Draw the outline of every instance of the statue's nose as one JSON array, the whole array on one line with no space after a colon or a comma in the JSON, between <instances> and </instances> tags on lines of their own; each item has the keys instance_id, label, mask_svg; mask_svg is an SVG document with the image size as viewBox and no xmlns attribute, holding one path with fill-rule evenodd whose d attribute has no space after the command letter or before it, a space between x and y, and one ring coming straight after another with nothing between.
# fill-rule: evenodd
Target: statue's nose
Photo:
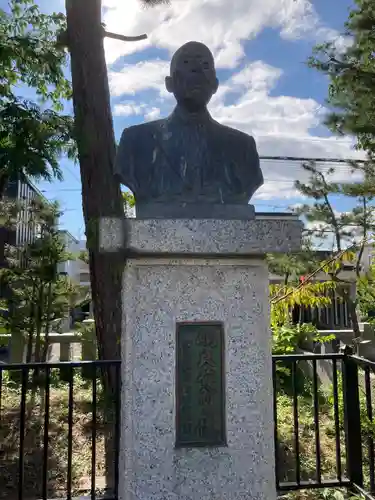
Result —
<instances>
[{"instance_id":1,"label":"statue's nose","mask_svg":"<svg viewBox=\"0 0 375 500\"><path fill-rule=\"evenodd\" d=\"M201 64L197 63L193 65L192 64L191 71L193 73L203 73L203 69Z\"/></svg>"}]
</instances>

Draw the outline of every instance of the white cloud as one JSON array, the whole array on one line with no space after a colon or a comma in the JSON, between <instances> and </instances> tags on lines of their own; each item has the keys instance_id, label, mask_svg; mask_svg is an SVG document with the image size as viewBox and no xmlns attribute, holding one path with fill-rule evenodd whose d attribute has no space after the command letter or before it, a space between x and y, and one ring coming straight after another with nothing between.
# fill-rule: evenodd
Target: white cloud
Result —
<instances>
[{"instance_id":1,"label":"white cloud","mask_svg":"<svg viewBox=\"0 0 375 500\"><path fill-rule=\"evenodd\" d=\"M291 163L272 161L261 161L261 167L264 175L265 181L264 185L258 190L254 197L253 201L256 205L260 201L259 208L264 204L264 200L283 199L282 205L276 206L276 208L296 208L300 205L309 201L307 197L301 195L294 186L296 180L305 183L309 183L310 174L302 168L302 162L289 162ZM361 182L363 176L358 172L353 174L350 167L345 164L325 164L317 162L317 166L325 175L328 182L346 183L348 180ZM330 167L334 168L334 174L328 174L327 171ZM331 200L334 207L337 205L337 198ZM292 199L300 199L299 203L292 202ZM266 205L272 208L272 204Z\"/></svg>"},{"instance_id":2,"label":"white cloud","mask_svg":"<svg viewBox=\"0 0 375 500\"><path fill-rule=\"evenodd\" d=\"M112 63L120 56L144 49L149 46L164 48L171 52L183 43L191 39L203 41L211 48L215 56L218 67L235 68L244 56L243 42L254 37L267 26L280 30L280 36L289 39L305 37L313 41L335 40L337 45L343 47L350 43L350 39L338 37L338 33L321 23L311 3L307 0L223 0L172 0L170 5L149 9L141 9L139 0L103 0L105 8L104 20L109 30L130 35L148 32L149 40L139 43L127 43L106 40L107 63ZM350 138L318 137L313 135L313 129L320 125L326 109L314 100L282 95L276 97L270 93L284 75L283 70L260 61L254 61L246 65L221 84L209 107L213 117L222 123L255 136L260 155L276 156L361 158L361 153L353 150L353 142ZM149 90L157 91L157 98L153 97L151 102L125 101L114 108L114 115L142 115L147 122L169 114L174 104L173 96L167 93L164 86L164 79L169 71L169 61L157 59L143 61L133 65L127 64L119 71L110 71L110 87L113 96L136 96L137 92ZM293 185L295 178L308 180L297 162L265 162L261 163L266 182L256 195L254 200L267 200L275 197L289 199L299 196ZM337 182L348 177L348 168L339 166L337 170Z\"/></svg>"},{"instance_id":3,"label":"white cloud","mask_svg":"<svg viewBox=\"0 0 375 500\"><path fill-rule=\"evenodd\" d=\"M163 5L147 9L141 6L141 0L103 0L104 12L104 21L108 30L128 35L148 34L148 41L129 43L106 39L105 44L107 61L109 65L121 56L143 50L145 47L153 46L173 51L184 43L192 39L204 42L210 47L216 58L218 67L235 68L244 56L243 42L253 38L267 27L279 29L281 36L287 39L294 39L305 37L320 41L337 37L338 33L322 25L312 4L309 0L194 0L172 0L169 6Z\"/></svg>"},{"instance_id":4,"label":"white cloud","mask_svg":"<svg viewBox=\"0 0 375 500\"><path fill-rule=\"evenodd\" d=\"M151 107L151 108L144 103L139 104L134 101L126 101L116 104L113 108L113 115L116 116L126 117L129 116L143 116L145 121L150 121L155 120L159 117L161 112L160 108L155 107Z\"/></svg>"},{"instance_id":5,"label":"white cloud","mask_svg":"<svg viewBox=\"0 0 375 500\"><path fill-rule=\"evenodd\" d=\"M282 70L258 61L248 65L225 82L212 101L210 108L213 115L219 122L241 130L252 135L256 138L260 154L270 156L326 157L359 158L362 154L353 150L351 138L330 137L324 138L312 136L310 131L320 124L326 110L313 99L305 99L286 96L271 96L270 93L282 75ZM225 105L225 98L231 94L236 96L232 105Z\"/></svg>"},{"instance_id":6,"label":"white cloud","mask_svg":"<svg viewBox=\"0 0 375 500\"><path fill-rule=\"evenodd\" d=\"M138 115L142 114L143 106L138 104L135 102L128 101L130 102L126 102L119 104L114 105L113 114L116 116L125 116Z\"/></svg>"},{"instance_id":7,"label":"white cloud","mask_svg":"<svg viewBox=\"0 0 375 500\"><path fill-rule=\"evenodd\" d=\"M169 65L167 61L157 60L143 61L133 65L128 64L124 66L122 70L117 72L113 71L109 71L109 82L111 94L113 96L119 96L126 94L135 95L136 93L146 89L156 89L163 93L164 85L164 80L169 70Z\"/></svg>"},{"instance_id":8,"label":"white cloud","mask_svg":"<svg viewBox=\"0 0 375 500\"><path fill-rule=\"evenodd\" d=\"M334 226L325 222L317 221L307 221L304 217L304 225L305 229L311 231L313 236L313 240L325 246L325 248L330 248L337 251L337 249ZM359 224L356 226L350 225L342 226L340 231L341 237L341 248L344 249L349 247L354 243L360 244L364 238L362 226ZM339 222L342 216L351 215L352 211L341 211L333 209L334 213ZM318 234L321 238L317 238ZM332 204L333 208L334 204Z\"/></svg>"},{"instance_id":9,"label":"white cloud","mask_svg":"<svg viewBox=\"0 0 375 500\"><path fill-rule=\"evenodd\" d=\"M235 73L228 83L229 83L232 88L233 86L250 90L252 92L266 92L275 85L277 81L283 73L281 69L273 67L261 61L256 61L248 65L238 73Z\"/></svg>"},{"instance_id":10,"label":"white cloud","mask_svg":"<svg viewBox=\"0 0 375 500\"><path fill-rule=\"evenodd\" d=\"M277 174L271 169L265 169L263 166L262 170L265 177L265 182L263 186L257 191L252 201L255 205L259 200L270 200L274 198L281 198L286 201L284 205L283 203L283 208L287 208L289 204L289 200L300 196L296 189L294 188L292 179L285 177L277 178ZM269 170L269 173L267 174L265 170ZM271 175L270 179L267 175Z\"/></svg>"},{"instance_id":11,"label":"white cloud","mask_svg":"<svg viewBox=\"0 0 375 500\"><path fill-rule=\"evenodd\" d=\"M219 122L258 136L285 136L295 140L295 136L308 135L308 131L319 124L322 112L322 106L312 99L302 99L285 96L271 97L269 94L282 74L281 70L258 61L248 65L241 71L225 82L210 104L210 109L214 116ZM224 105L226 97L233 94L238 96L231 105ZM276 154L293 155L290 151Z\"/></svg>"},{"instance_id":12,"label":"white cloud","mask_svg":"<svg viewBox=\"0 0 375 500\"><path fill-rule=\"evenodd\" d=\"M287 96L271 96L270 93L284 73L281 70L257 60L246 66L222 84L209 106L212 116L223 124L236 128L254 136L261 156L289 156L305 158L361 158L362 154L353 149L353 143L350 138L316 137L311 134L311 129L319 125L325 112L324 108L313 99L304 99ZM164 75L167 69L160 61L149 61L138 65L129 65L117 75L117 96L122 92L135 93L137 88L137 81L142 81L142 90L155 89L159 94L164 116L171 110L174 102L172 98L164 99L167 95L164 90ZM299 179L307 180L308 175L302 171L299 162L261 161L266 183L256 194L255 200L265 200L275 198L283 198L287 200L299 196L294 187L294 180ZM145 121L156 119L161 115L161 109L146 102L126 101L114 107L114 114L143 114ZM338 164L335 182L345 181L350 173L347 166ZM229 96L234 104L226 105L226 100Z\"/></svg>"},{"instance_id":13,"label":"white cloud","mask_svg":"<svg viewBox=\"0 0 375 500\"><path fill-rule=\"evenodd\" d=\"M155 120L160 117L161 112L160 108L153 107L148 111L146 112L144 116L145 120L150 121Z\"/></svg>"}]
</instances>

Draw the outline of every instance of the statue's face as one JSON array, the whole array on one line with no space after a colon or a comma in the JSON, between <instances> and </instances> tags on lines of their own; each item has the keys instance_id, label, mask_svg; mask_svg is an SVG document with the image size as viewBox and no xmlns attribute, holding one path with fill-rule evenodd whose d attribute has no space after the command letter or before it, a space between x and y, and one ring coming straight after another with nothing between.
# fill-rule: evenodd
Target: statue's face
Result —
<instances>
[{"instance_id":1,"label":"statue's face","mask_svg":"<svg viewBox=\"0 0 375 500\"><path fill-rule=\"evenodd\" d=\"M171 76L166 78L166 86L168 91L173 93L178 103L184 105L188 110L197 111L205 107L208 103L218 87L213 56L207 47L200 43L194 42L191 42L181 47L172 58L171 69Z\"/></svg>"}]
</instances>

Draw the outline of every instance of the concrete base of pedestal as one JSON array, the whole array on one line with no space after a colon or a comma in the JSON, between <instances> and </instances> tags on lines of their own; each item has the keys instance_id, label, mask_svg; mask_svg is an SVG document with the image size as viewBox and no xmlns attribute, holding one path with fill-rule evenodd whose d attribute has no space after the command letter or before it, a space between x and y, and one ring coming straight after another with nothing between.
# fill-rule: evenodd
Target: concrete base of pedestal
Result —
<instances>
[{"instance_id":1,"label":"concrete base of pedestal","mask_svg":"<svg viewBox=\"0 0 375 500\"><path fill-rule=\"evenodd\" d=\"M275 496L271 364L268 304L268 273L264 262L257 260L167 260L137 259L128 262L125 274L125 336L123 343L122 447L120 497L124 500L154 500L253 499L272 500ZM227 447L200 449L175 449L175 339L176 321L223 321L225 330L226 412Z\"/></svg>"},{"instance_id":2,"label":"concrete base of pedestal","mask_svg":"<svg viewBox=\"0 0 375 500\"><path fill-rule=\"evenodd\" d=\"M129 220L128 245L132 252L127 261L124 274L122 358L122 409L119 495L122 500L238 500L243 499L274 500L276 496L274 465L271 337L269 326L268 268L260 254L270 251L289 251L299 247L301 231L299 221L199 221ZM223 322L225 339L225 417L227 446L208 448L175 448L176 430L176 322Z\"/></svg>"}]
</instances>

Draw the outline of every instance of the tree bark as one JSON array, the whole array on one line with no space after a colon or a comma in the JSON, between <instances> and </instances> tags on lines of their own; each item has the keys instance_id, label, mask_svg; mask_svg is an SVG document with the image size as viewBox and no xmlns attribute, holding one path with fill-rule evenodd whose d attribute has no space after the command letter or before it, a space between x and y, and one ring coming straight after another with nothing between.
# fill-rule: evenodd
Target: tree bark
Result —
<instances>
[{"instance_id":1,"label":"tree bark","mask_svg":"<svg viewBox=\"0 0 375 500\"><path fill-rule=\"evenodd\" d=\"M353 335L354 339L358 339L361 335L361 332L359 326L357 310L355 301L353 301L351 297L348 297L347 303L350 317L352 322Z\"/></svg>"},{"instance_id":2,"label":"tree bark","mask_svg":"<svg viewBox=\"0 0 375 500\"><path fill-rule=\"evenodd\" d=\"M356 291L356 283L351 283L350 286L348 294L348 301L347 299L349 313L352 321L352 326L354 337L355 338L359 338L361 335L359 325L357 308Z\"/></svg>"},{"instance_id":3,"label":"tree bark","mask_svg":"<svg viewBox=\"0 0 375 500\"><path fill-rule=\"evenodd\" d=\"M7 174L3 173L1 174L0 175L0 200L2 200L4 198L6 190L8 185L9 177Z\"/></svg>"},{"instance_id":4,"label":"tree bark","mask_svg":"<svg viewBox=\"0 0 375 500\"><path fill-rule=\"evenodd\" d=\"M83 213L86 226L86 235L89 254L90 275L96 330L100 359L120 359L121 311L122 274L124 266L124 257L119 253L100 253L99 248L99 222L102 217L123 218L124 212L120 188L113 175L113 166L116 149L110 105L110 97L103 41L103 32L101 22L101 0L66 0L68 35L67 39L71 57L71 62L76 138L78 146L82 186ZM115 381L111 380L109 386L113 389Z\"/></svg>"}]
</instances>

